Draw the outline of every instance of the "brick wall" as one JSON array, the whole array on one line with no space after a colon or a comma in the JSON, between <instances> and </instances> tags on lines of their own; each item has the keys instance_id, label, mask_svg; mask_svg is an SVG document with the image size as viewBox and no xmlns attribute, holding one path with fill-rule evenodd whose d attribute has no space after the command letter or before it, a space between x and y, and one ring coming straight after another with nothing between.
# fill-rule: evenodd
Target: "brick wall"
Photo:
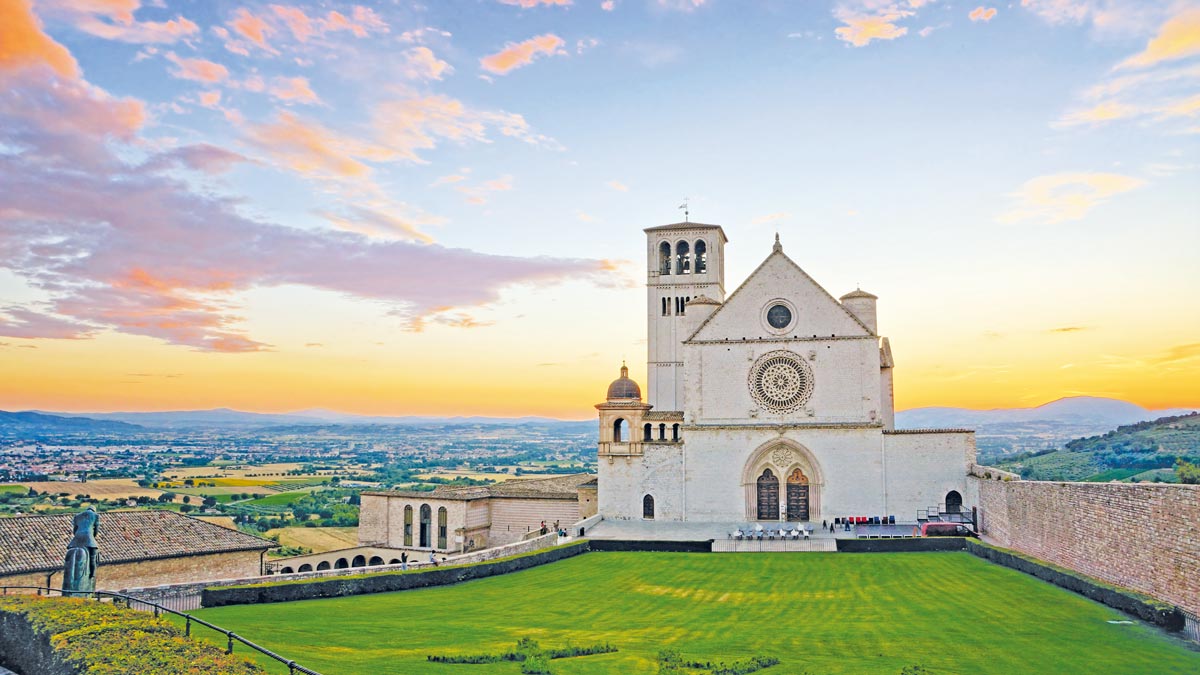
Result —
<instances>
[{"instance_id":1,"label":"brick wall","mask_svg":"<svg viewBox=\"0 0 1200 675\"><path fill-rule=\"evenodd\" d=\"M1141 483L1078 483L989 479L974 476L970 479L977 483L983 533L987 541L1090 576L1112 584L1129 588L1177 605L1194 614L1200 613L1200 486Z\"/></svg>"},{"instance_id":2,"label":"brick wall","mask_svg":"<svg viewBox=\"0 0 1200 675\"><path fill-rule=\"evenodd\" d=\"M223 579L256 576L260 574L260 551L243 551L152 560L132 563L104 564L102 559L97 571L96 590L115 591L129 588L193 582L209 582ZM14 586L23 585L45 586L48 572L0 577L0 585ZM62 573L58 570L50 581L51 587L60 588L62 583Z\"/></svg>"}]
</instances>

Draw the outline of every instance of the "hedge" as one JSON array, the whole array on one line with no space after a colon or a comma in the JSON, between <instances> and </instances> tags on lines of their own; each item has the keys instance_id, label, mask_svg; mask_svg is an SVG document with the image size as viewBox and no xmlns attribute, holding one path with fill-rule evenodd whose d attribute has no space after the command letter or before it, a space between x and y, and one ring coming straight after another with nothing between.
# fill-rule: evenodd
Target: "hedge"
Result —
<instances>
[{"instance_id":1,"label":"hedge","mask_svg":"<svg viewBox=\"0 0 1200 675\"><path fill-rule=\"evenodd\" d=\"M956 551L964 551L967 546L967 540L962 537L919 537L915 538L871 539L837 539L836 544L838 552L861 553L925 552Z\"/></svg>"},{"instance_id":2,"label":"hedge","mask_svg":"<svg viewBox=\"0 0 1200 675\"><path fill-rule=\"evenodd\" d=\"M295 580L245 585L206 588L202 591L201 604L205 607L292 601L398 591L446 585L518 571L575 556L588 550L588 541L579 541L524 554L478 563L428 568L407 571L383 572L305 580Z\"/></svg>"},{"instance_id":3,"label":"hedge","mask_svg":"<svg viewBox=\"0 0 1200 675\"><path fill-rule=\"evenodd\" d=\"M1133 591L1105 583L1077 572L1050 564L1014 551L975 541L967 541L968 552L997 564L1021 571L1129 614L1173 632L1183 630L1185 618L1181 610L1176 606Z\"/></svg>"},{"instance_id":4,"label":"hedge","mask_svg":"<svg viewBox=\"0 0 1200 675\"><path fill-rule=\"evenodd\" d=\"M29 596L0 596L0 664L26 675L174 675L182 672L191 675L262 675L265 671L245 658L226 654L215 646L188 638L175 626L150 614L88 599Z\"/></svg>"},{"instance_id":5,"label":"hedge","mask_svg":"<svg viewBox=\"0 0 1200 675\"><path fill-rule=\"evenodd\" d=\"M590 540L588 548L592 551L647 552L688 552L711 553L713 540L691 541L624 540L601 540Z\"/></svg>"}]
</instances>

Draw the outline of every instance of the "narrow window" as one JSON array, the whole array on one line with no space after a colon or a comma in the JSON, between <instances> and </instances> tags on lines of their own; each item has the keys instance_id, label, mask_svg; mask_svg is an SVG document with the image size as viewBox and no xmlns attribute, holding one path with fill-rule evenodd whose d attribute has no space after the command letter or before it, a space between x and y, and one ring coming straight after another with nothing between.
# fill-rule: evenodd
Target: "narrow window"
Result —
<instances>
[{"instance_id":1,"label":"narrow window","mask_svg":"<svg viewBox=\"0 0 1200 675\"><path fill-rule=\"evenodd\" d=\"M662 316L668 316L668 301L666 297L663 297L661 302L662 306Z\"/></svg>"},{"instance_id":2,"label":"narrow window","mask_svg":"<svg viewBox=\"0 0 1200 675\"><path fill-rule=\"evenodd\" d=\"M664 241L660 245L659 251L660 259L659 269L661 275L671 275L671 261L672 257L671 252L671 247L669 243Z\"/></svg>"},{"instance_id":3,"label":"narrow window","mask_svg":"<svg viewBox=\"0 0 1200 675\"><path fill-rule=\"evenodd\" d=\"M613 443L620 443L624 441L622 439L623 435L623 428L624 420L621 418L617 418L613 424Z\"/></svg>"},{"instance_id":4,"label":"narrow window","mask_svg":"<svg viewBox=\"0 0 1200 675\"><path fill-rule=\"evenodd\" d=\"M444 550L447 548L448 513L446 507L439 507L438 513L437 548Z\"/></svg>"},{"instance_id":5,"label":"narrow window","mask_svg":"<svg viewBox=\"0 0 1200 675\"><path fill-rule=\"evenodd\" d=\"M404 511L404 520L403 541L405 547L411 547L413 539L413 509L411 505L406 505Z\"/></svg>"},{"instance_id":6,"label":"narrow window","mask_svg":"<svg viewBox=\"0 0 1200 675\"><path fill-rule=\"evenodd\" d=\"M676 274L685 275L691 273L691 260L689 243L682 241L677 244L676 251Z\"/></svg>"},{"instance_id":7,"label":"narrow window","mask_svg":"<svg viewBox=\"0 0 1200 675\"><path fill-rule=\"evenodd\" d=\"M644 426L644 441L652 441L652 425L647 422Z\"/></svg>"},{"instance_id":8,"label":"narrow window","mask_svg":"<svg viewBox=\"0 0 1200 675\"><path fill-rule=\"evenodd\" d=\"M680 430L680 425L675 423L672 427L673 439L675 441L680 441L680 436L679 432Z\"/></svg>"},{"instance_id":9,"label":"narrow window","mask_svg":"<svg viewBox=\"0 0 1200 675\"><path fill-rule=\"evenodd\" d=\"M664 422L659 425L659 440L665 440L666 426Z\"/></svg>"},{"instance_id":10,"label":"narrow window","mask_svg":"<svg viewBox=\"0 0 1200 675\"><path fill-rule=\"evenodd\" d=\"M707 272L707 248L705 240L697 240L694 247L695 263L695 273L699 274Z\"/></svg>"},{"instance_id":11,"label":"narrow window","mask_svg":"<svg viewBox=\"0 0 1200 675\"><path fill-rule=\"evenodd\" d=\"M419 539L419 548L431 548L431 518L432 512L431 507L427 504L423 504L420 508Z\"/></svg>"},{"instance_id":12,"label":"narrow window","mask_svg":"<svg viewBox=\"0 0 1200 675\"><path fill-rule=\"evenodd\" d=\"M654 498L648 494L643 497L643 518L649 520L654 519L655 516L654 511Z\"/></svg>"}]
</instances>

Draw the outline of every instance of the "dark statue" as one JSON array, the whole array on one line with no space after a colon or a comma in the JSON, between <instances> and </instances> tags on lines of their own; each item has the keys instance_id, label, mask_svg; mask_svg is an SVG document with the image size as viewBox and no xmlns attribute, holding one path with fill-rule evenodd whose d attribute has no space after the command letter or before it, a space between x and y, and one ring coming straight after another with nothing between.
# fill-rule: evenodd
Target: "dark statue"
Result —
<instances>
[{"instance_id":1,"label":"dark statue","mask_svg":"<svg viewBox=\"0 0 1200 675\"><path fill-rule=\"evenodd\" d=\"M95 590L96 578L96 570L99 563L98 544L96 540L98 533L98 515L94 508L90 508L76 515L73 520L74 536L68 545L64 568L63 587L64 595L70 596L75 595L84 596Z\"/></svg>"}]
</instances>

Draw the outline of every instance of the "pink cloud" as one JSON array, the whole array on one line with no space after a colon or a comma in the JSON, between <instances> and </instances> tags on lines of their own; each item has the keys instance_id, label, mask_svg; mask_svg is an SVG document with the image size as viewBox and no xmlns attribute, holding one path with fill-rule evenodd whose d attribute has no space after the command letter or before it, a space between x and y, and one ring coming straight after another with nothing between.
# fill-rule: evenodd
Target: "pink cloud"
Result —
<instances>
[{"instance_id":1,"label":"pink cloud","mask_svg":"<svg viewBox=\"0 0 1200 675\"><path fill-rule=\"evenodd\" d=\"M437 58L429 48L419 45L404 52L404 56L406 64L405 73L408 77L415 79L436 80L441 80L444 73L453 73L453 68L446 62Z\"/></svg>"},{"instance_id":2,"label":"pink cloud","mask_svg":"<svg viewBox=\"0 0 1200 675\"><path fill-rule=\"evenodd\" d=\"M502 4L517 6L524 8L532 8L539 5L556 6L567 6L572 4L572 0L498 0Z\"/></svg>"},{"instance_id":3,"label":"pink cloud","mask_svg":"<svg viewBox=\"0 0 1200 675\"><path fill-rule=\"evenodd\" d=\"M280 100L309 104L314 104L320 102L319 96L311 89L309 81L304 77L277 77L269 93Z\"/></svg>"},{"instance_id":4,"label":"pink cloud","mask_svg":"<svg viewBox=\"0 0 1200 675\"><path fill-rule=\"evenodd\" d=\"M244 155L205 143L184 146L161 153L140 168L150 171L154 171L175 166L181 166L185 168L210 174L219 174L228 171L236 164L250 161Z\"/></svg>"},{"instance_id":5,"label":"pink cloud","mask_svg":"<svg viewBox=\"0 0 1200 675\"><path fill-rule=\"evenodd\" d=\"M314 122L307 121L292 113L280 112L274 122L248 127L246 138L248 142L266 152L293 170L301 173L340 178L361 178L370 173L370 167L360 161L384 161L392 158L395 154L383 146L332 131Z\"/></svg>"},{"instance_id":6,"label":"pink cloud","mask_svg":"<svg viewBox=\"0 0 1200 675\"><path fill-rule=\"evenodd\" d=\"M541 56L565 53L562 49L565 43L561 38L556 35L548 33L517 43L508 43L503 50L485 57L480 60L481 67L490 72L501 75L506 74L515 69L531 64L535 58Z\"/></svg>"},{"instance_id":7,"label":"pink cloud","mask_svg":"<svg viewBox=\"0 0 1200 675\"><path fill-rule=\"evenodd\" d=\"M39 9L49 15L69 22L82 31L101 38L139 44L150 43L171 43L197 35L200 31L199 26L181 15L167 21L137 21L134 15L141 6L140 0L43 0L39 5Z\"/></svg>"},{"instance_id":8,"label":"pink cloud","mask_svg":"<svg viewBox=\"0 0 1200 675\"><path fill-rule=\"evenodd\" d=\"M613 11L615 8L615 0L604 0L601 4L601 9L605 11Z\"/></svg>"},{"instance_id":9,"label":"pink cloud","mask_svg":"<svg viewBox=\"0 0 1200 675\"><path fill-rule=\"evenodd\" d=\"M239 8L232 19L228 24L234 32L265 50L272 51L266 40L267 34L275 31L264 19L252 14L245 8Z\"/></svg>"},{"instance_id":10,"label":"pink cloud","mask_svg":"<svg viewBox=\"0 0 1200 675\"><path fill-rule=\"evenodd\" d=\"M997 15L997 10L994 8L986 8L980 5L969 13L969 19L973 22L980 22L978 21L988 22Z\"/></svg>"},{"instance_id":11,"label":"pink cloud","mask_svg":"<svg viewBox=\"0 0 1200 675\"><path fill-rule=\"evenodd\" d=\"M228 77L229 71L225 66L205 59L197 58L186 58L180 57L173 52L168 52L166 58L176 65L177 69L171 73L174 77L201 82L214 83L220 82Z\"/></svg>"},{"instance_id":12,"label":"pink cloud","mask_svg":"<svg viewBox=\"0 0 1200 675\"><path fill-rule=\"evenodd\" d=\"M301 8L277 5L270 5L272 10L287 26L296 40L303 42L317 33L317 29L314 25L312 20Z\"/></svg>"},{"instance_id":13,"label":"pink cloud","mask_svg":"<svg viewBox=\"0 0 1200 675\"><path fill-rule=\"evenodd\" d=\"M91 336L95 331L96 327L52 316L17 306L10 306L0 310L0 336L15 338L83 339Z\"/></svg>"},{"instance_id":14,"label":"pink cloud","mask_svg":"<svg viewBox=\"0 0 1200 675\"><path fill-rule=\"evenodd\" d=\"M222 95L221 91L216 90L201 92L198 97L199 102L203 107L213 108L217 107L221 101Z\"/></svg>"}]
</instances>

